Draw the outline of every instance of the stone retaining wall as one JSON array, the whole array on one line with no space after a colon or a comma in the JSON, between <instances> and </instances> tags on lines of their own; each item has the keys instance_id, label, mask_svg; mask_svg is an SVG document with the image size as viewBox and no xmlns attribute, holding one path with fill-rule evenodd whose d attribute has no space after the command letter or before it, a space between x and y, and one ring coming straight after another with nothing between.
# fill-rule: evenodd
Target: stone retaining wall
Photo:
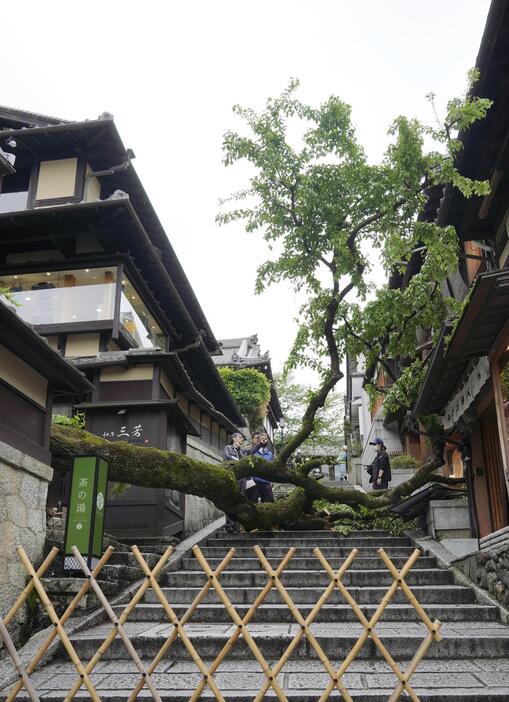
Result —
<instances>
[{"instance_id":1,"label":"stone retaining wall","mask_svg":"<svg viewBox=\"0 0 509 702\"><path fill-rule=\"evenodd\" d=\"M476 552L454 562L454 566L461 570L472 580L481 587L485 589L505 607L509 607L509 538L495 548L488 550Z\"/></svg>"},{"instance_id":2,"label":"stone retaining wall","mask_svg":"<svg viewBox=\"0 0 509 702\"><path fill-rule=\"evenodd\" d=\"M25 549L32 563L37 564L43 559L46 531L46 501L48 485L53 475L51 467L0 441L0 612L5 615L25 585L26 574L16 552L16 548L19 544ZM19 641L23 635L23 630L27 622L27 612L23 611L9 629L15 640Z\"/></svg>"}]
</instances>

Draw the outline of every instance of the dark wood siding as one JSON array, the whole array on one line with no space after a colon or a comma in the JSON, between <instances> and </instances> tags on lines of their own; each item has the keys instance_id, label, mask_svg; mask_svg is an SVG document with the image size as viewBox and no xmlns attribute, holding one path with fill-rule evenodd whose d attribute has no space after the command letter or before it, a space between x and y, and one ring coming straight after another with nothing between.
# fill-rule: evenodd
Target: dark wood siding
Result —
<instances>
[{"instance_id":1,"label":"dark wood siding","mask_svg":"<svg viewBox=\"0 0 509 702\"><path fill-rule=\"evenodd\" d=\"M152 380L134 381L123 381L101 382L99 386L99 400L104 402L138 400L136 401L152 400Z\"/></svg>"},{"instance_id":2,"label":"dark wood siding","mask_svg":"<svg viewBox=\"0 0 509 702\"><path fill-rule=\"evenodd\" d=\"M0 440L29 455L48 464L50 463L50 454L48 450L46 432L47 412L23 397L7 385L0 381Z\"/></svg>"},{"instance_id":3,"label":"dark wood siding","mask_svg":"<svg viewBox=\"0 0 509 702\"><path fill-rule=\"evenodd\" d=\"M486 479L489 497L489 504L492 526L492 530L495 531L507 526L508 510L508 504L507 495L504 478L504 472L499 440L499 435L496 417L490 415L481 421L481 430L483 449L485 461L485 467Z\"/></svg>"}]
</instances>

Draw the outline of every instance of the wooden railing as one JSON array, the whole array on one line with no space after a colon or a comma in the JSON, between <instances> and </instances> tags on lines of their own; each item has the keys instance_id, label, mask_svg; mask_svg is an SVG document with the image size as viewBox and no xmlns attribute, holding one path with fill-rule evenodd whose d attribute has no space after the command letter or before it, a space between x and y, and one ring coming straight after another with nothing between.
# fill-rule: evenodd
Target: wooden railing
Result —
<instances>
[{"instance_id":1,"label":"wooden railing","mask_svg":"<svg viewBox=\"0 0 509 702\"><path fill-rule=\"evenodd\" d=\"M219 702L224 702L224 698L215 681L214 674L239 638L243 638L264 674L265 680L254 698L254 702L261 702L270 687L280 702L287 702L287 697L278 680L278 676L301 641L305 637L331 678L318 701L325 702L336 687L345 701L354 702L343 681L344 676L368 639L372 640L396 676L397 684L388 701L397 701L403 692L414 702L420 702L410 680L432 642L441 640L439 620L432 622L404 580L421 554L416 549L399 571L384 550L379 548L377 553L394 579L372 617L368 619L343 582L343 578L359 553L354 548L338 570L334 570L319 548L314 548L314 554L329 577L329 583L305 619L280 578L295 554L295 547L290 549L275 569L258 546L253 549L267 575L267 582L243 616L239 614L221 585L220 576L235 555L235 549L230 549L216 569L212 569L198 546L193 547L193 553L206 577L205 583L183 616L179 619L157 581L173 550L170 546L151 570L137 546L132 546L132 552L146 578L118 617L98 583L98 576L114 550L109 546L92 572L75 546L73 550L85 577L83 585L59 618L41 580L58 553L54 547L36 571L22 546L17 551L30 579L10 611L0 621L0 636L19 676L19 680L8 693L7 702L12 702L24 687L33 702L39 702L39 695L30 677L57 636L76 670L76 678L65 698L65 702L72 701L82 686L87 689L92 701L101 702L100 697L91 680L91 673L117 637L121 638L140 675L139 680L127 699L134 702L145 685L156 702L162 701L151 675L179 637L202 677L189 700L196 702L207 685ZM378 636L376 626L398 590L402 591L428 630L407 669L402 671ZM335 589L339 590L362 626L363 631L349 653L338 668L334 667L311 629L311 625ZM300 628L278 661L271 668L250 632L248 625L273 588L277 590ZM205 598L210 589L214 590L236 628L213 662L208 665L203 661L184 628ZM149 589L153 591L173 629L148 668L144 665L123 626ZM94 592L112 626L111 630L87 664L82 662L64 627L81 600L90 590ZM28 666L24 667L7 627L34 589L53 626L52 631L42 643Z\"/></svg>"}]
</instances>

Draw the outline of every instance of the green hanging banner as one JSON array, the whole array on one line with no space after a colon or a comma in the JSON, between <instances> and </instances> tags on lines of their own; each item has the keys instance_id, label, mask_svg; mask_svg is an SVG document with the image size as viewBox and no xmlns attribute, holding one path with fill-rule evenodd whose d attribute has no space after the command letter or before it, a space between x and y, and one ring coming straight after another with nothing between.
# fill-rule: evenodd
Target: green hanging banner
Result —
<instances>
[{"instance_id":1,"label":"green hanging banner","mask_svg":"<svg viewBox=\"0 0 509 702\"><path fill-rule=\"evenodd\" d=\"M71 490L67 513L64 547L64 570L80 570L79 565L72 553L72 547L76 546L86 560L89 567L93 568L100 558L103 551L102 546L104 526L108 472L108 464L103 458L94 455L76 457L73 464Z\"/></svg>"}]
</instances>

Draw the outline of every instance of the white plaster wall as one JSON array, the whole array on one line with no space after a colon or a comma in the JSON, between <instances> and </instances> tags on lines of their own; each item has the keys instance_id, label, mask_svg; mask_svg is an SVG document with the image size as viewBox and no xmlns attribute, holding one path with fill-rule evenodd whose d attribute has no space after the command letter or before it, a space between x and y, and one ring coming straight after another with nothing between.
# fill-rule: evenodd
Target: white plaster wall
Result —
<instances>
[{"instance_id":1,"label":"white plaster wall","mask_svg":"<svg viewBox=\"0 0 509 702\"><path fill-rule=\"evenodd\" d=\"M74 196L75 189L78 158L69 158L50 161L44 161L40 163L38 181L37 186L36 199L41 200Z\"/></svg>"}]
</instances>

